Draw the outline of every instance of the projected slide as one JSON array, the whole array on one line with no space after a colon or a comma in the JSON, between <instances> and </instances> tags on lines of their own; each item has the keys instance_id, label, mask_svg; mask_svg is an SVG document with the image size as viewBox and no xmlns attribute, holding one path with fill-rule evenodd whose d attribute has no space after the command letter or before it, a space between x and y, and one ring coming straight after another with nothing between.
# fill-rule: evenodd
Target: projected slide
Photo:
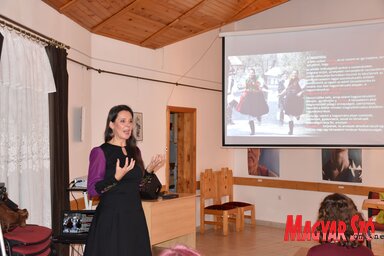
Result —
<instances>
[{"instance_id":1,"label":"projected slide","mask_svg":"<svg viewBox=\"0 0 384 256\"><path fill-rule=\"evenodd\" d=\"M378 146L384 144L384 46L384 27L382 23L372 25L358 26L321 30L271 34L265 34L225 39L225 54L223 100L224 119L223 124L223 144L238 146L254 145L273 146ZM280 43L288 41L292 44L285 45Z\"/></svg>"}]
</instances>

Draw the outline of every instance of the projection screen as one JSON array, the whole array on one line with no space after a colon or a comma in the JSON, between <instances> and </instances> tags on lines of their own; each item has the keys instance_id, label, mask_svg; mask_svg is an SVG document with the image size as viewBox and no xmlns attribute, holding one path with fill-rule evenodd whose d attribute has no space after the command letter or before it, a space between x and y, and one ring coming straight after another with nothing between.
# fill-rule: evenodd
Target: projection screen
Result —
<instances>
[{"instance_id":1,"label":"projection screen","mask_svg":"<svg viewBox=\"0 0 384 256\"><path fill-rule=\"evenodd\" d=\"M384 20L372 20L367 22L337 24L324 26L236 33L222 33L223 45L223 146L304 147L369 147L384 146Z\"/></svg>"}]
</instances>

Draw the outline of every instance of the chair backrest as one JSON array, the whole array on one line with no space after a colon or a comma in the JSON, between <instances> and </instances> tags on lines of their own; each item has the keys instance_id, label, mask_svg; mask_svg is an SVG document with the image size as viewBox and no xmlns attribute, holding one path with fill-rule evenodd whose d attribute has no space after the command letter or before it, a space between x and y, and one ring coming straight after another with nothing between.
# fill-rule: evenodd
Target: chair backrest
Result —
<instances>
[{"instance_id":1,"label":"chair backrest","mask_svg":"<svg viewBox=\"0 0 384 256\"><path fill-rule=\"evenodd\" d=\"M220 199L224 202L233 201L233 177L232 170L228 168L221 168L221 170L217 172L218 195Z\"/></svg>"},{"instance_id":2,"label":"chair backrest","mask_svg":"<svg viewBox=\"0 0 384 256\"><path fill-rule=\"evenodd\" d=\"M217 177L212 170L213 169L206 169L205 171L200 174L200 195L202 203L204 204L206 199L207 200L212 199L214 204L220 203L218 199L217 192Z\"/></svg>"}]
</instances>

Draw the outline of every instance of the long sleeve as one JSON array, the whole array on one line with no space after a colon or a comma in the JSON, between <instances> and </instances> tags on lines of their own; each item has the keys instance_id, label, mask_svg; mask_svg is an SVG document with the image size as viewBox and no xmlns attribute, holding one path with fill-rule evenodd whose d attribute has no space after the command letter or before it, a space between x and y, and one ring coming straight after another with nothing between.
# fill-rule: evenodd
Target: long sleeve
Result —
<instances>
[{"instance_id":1,"label":"long sleeve","mask_svg":"<svg viewBox=\"0 0 384 256\"><path fill-rule=\"evenodd\" d=\"M117 180L113 176L109 178L105 179L106 165L106 161L103 150L99 146L92 149L90 154L88 176L87 189L89 197L97 196L105 192L117 184Z\"/></svg>"}]
</instances>

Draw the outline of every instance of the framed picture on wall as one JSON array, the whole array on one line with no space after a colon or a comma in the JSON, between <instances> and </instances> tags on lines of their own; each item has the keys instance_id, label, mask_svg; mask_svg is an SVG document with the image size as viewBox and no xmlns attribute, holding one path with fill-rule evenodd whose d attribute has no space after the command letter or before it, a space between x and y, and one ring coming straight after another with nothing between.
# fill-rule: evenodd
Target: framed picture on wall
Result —
<instances>
[{"instance_id":1,"label":"framed picture on wall","mask_svg":"<svg viewBox=\"0 0 384 256\"><path fill-rule=\"evenodd\" d=\"M322 149L322 172L323 180L349 182L362 183L362 174L363 170L362 159L362 149L356 148L336 148L334 149Z\"/></svg>"},{"instance_id":2,"label":"framed picture on wall","mask_svg":"<svg viewBox=\"0 0 384 256\"><path fill-rule=\"evenodd\" d=\"M135 124L134 128L133 133L135 137L138 141L142 141L143 139L143 114L139 112L134 112L134 124Z\"/></svg>"},{"instance_id":3,"label":"framed picture on wall","mask_svg":"<svg viewBox=\"0 0 384 256\"><path fill-rule=\"evenodd\" d=\"M248 164L248 174L254 176L280 177L279 153L279 149L267 148L248 148L247 152Z\"/></svg>"}]
</instances>

